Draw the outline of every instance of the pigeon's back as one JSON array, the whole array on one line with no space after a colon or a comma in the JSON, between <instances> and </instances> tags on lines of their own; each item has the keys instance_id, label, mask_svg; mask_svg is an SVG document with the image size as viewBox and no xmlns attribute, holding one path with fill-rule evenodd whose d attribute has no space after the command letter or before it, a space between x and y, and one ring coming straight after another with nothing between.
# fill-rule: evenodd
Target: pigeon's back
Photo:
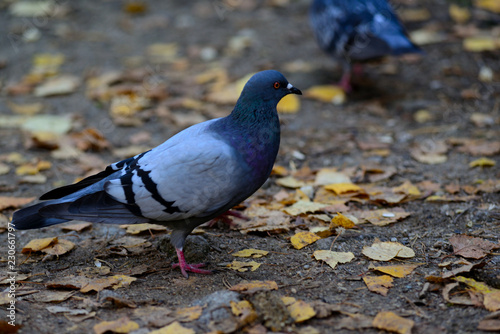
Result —
<instances>
[{"instance_id":1,"label":"pigeon's back","mask_svg":"<svg viewBox=\"0 0 500 334\"><path fill-rule=\"evenodd\" d=\"M310 21L319 45L323 50L337 58L345 58L351 60L365 60L391 54L396 55L414 52L420 52L418 48L409 41L405 31L390 5L384 0L314 0L310 9Z\"/></svg>"}]
</instances>

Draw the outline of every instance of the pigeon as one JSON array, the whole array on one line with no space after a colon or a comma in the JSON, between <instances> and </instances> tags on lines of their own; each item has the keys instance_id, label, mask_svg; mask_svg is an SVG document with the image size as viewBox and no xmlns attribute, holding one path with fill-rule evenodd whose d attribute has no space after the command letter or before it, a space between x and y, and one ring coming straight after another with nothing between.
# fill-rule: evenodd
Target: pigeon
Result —
<instances>
[{"instance_id":1,"label":"pigeon","mask_svg":"<svg viewBox=\"0 0 500 334\"><path fill-rule=\"evenodd\" d=\"M199 269L206 264L187 264L183 252L184 241L194 228L224 213L250 196L262 186L270 174L278 152L280 140L280 124L276 108L279 101L288 94L303 94L296 88L278 71L266 70L254 74L245 85L235 107L228 116L210 120L194 125L176 134L159 146L130 158L109 165L102 171L73 184L51 190L40 197L41 202L14 212L12 223L15 229L21 230L40 228L76 219L96 223L129 224L152 223L164 225L172 230L170 241L175 248L179 262L172 267L179 267L184 277L188 277L187 272L210 274L211 270Z\"/></svg>"},{"instance_id":2,"label":"pigeon","mask_svg":"<svg viewBox=\"0 0 500 334\"><path fill-rule=\"evenodd\" d=\"M320 48L342 62L343 68L343 76L339 83L345 91L351 91L351 61L362 61L381 57L387 55L399 55L409 53L418 53L422 51L410 41L404 28L389 3L385 0L313 0L309 12L310 23Z\"/></svg>"}]
</instances>

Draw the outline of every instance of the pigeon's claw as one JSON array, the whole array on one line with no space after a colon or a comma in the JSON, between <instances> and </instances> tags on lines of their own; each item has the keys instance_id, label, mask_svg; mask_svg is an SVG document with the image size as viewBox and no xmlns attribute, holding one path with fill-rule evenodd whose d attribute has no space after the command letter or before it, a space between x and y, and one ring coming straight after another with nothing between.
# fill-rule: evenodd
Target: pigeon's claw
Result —
<instances>
[{"instance_id":1,"label":"pigeon's claw","mask_svg":"<svg viewBox=\"0 0 500 334\"><path fill-rule=\"evenodd\" d=\"M172 264L172 268L175 268L180 267L181 272L184 277L188 279L188 275L187 272L191 272L201 274L213 274L213 271L210 270L198 269L207 265L204 263L194 264L190 264L186 263L186 262L183 251L181 248L176 248L177 255L178 257L179 263L176 263Z\"/></svg>"}]
</instances>

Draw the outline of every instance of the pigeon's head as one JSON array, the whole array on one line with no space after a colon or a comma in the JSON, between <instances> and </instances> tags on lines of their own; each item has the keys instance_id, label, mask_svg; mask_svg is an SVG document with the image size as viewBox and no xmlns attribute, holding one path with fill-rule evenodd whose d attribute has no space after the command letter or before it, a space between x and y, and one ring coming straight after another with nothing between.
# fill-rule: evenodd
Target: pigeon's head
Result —
<instances>
[{"instance_id":1,"label":"pigeon's head","mask_svg":"<svg viewBox=\"0 0 500 334\"><path fill-rule=\"evenodd\" d=\"M265 70L257 73L251 77L244 87L238 102L255 106L257 104L269 105L275 108L279 101L285 96L289 94L297 94L301 96L302 92L289 83L285 77L280 72L273 70Z\"/></svg>"}]
</instances>

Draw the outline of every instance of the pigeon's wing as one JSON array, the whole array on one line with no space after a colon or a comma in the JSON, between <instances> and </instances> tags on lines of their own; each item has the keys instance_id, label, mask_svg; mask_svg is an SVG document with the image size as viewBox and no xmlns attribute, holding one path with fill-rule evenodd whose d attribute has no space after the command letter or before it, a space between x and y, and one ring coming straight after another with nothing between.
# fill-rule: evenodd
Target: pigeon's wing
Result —
<instances>
[{"instance_id":1,"label":"pigeon's wing","mask_svg":"<svg viewBox=\"0 0 500 334\"><path fill-rule=\"evenodd\" d=\"M136 156L112 164L106 167L106 169L98 173L83 179L77 183L64 186L54 189L44 194L40 198L40 200L60 199L61 198L72 194L78 191L88 187L102 180L111 175L117 171L122 169L128 166L133 163L138 158Z\"/></svg>"},{"instance_id":2,"label":"pigeon's wing","mask_svg":"<svg viewBox=\"0 0 500 334\"><path fill-rule=\"evenodd\" d=\"M169 141L145 154L139 158L133 168L124 169L120 177L106 182L103 188L114 200L124 204L137 207L140 211L140 215L153 220L164 221L179 220L194 217L201 217L210 216L228 205L240 201L253 192L258 185L252 186L249 167L240 159L234 149L225 142L208 133L201 133L194 137L181 136L183 140Z\"/></svg>"},{"instance_id":3,"label":"pigeon's wing","mask_svg":"<svg viewBox=\"0 0 500 334\"><path fill-rule=\"evenodd\" d=\"M310 24L320 47L327 52L337 56L341 54L343 47L347 42L352 28L348 27L344 25L347 14L345 6L342 1L334 0L316 0L311 4L310 13Z\"/></svg>"}]
</instances>

